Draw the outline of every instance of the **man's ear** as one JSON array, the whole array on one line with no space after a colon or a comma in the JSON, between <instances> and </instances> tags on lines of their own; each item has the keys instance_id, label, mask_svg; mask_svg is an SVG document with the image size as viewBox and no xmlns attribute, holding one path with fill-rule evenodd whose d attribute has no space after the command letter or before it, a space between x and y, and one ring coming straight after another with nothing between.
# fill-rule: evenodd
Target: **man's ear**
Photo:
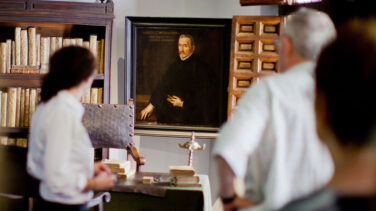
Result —
<instances>
[{"instance_id":1,"label":"man's ear","mask_svg":"<svg viewBox=\"0 0 376 211\"><path fill-rule=\"evenodd\" d=\"M192 48L192 54L195 50L195 45L193 45Z\"/></svg>"},{"instance_id":2,"label":"man's ear","mask_svg":"<svg viewBox=\"0 0 376 211\"><path fill-rule=\"evenodd\" d=\"M281 40L283 43L283 50L285 51L286 55L290 55L293 54L293 47L292 42L290 38L286 36L283 36L282 35Z\"/></svg>"}]
</instances>

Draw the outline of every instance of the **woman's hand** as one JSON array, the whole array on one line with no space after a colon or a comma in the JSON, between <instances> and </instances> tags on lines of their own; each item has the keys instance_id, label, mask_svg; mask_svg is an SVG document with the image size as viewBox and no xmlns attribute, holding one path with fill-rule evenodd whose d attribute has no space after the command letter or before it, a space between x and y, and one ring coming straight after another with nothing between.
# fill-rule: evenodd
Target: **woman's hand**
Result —
<instances>
[{"instance_id":1,"label":"woman's hand","mask_svg":"<svg viewBox=\"0 0 376 211\"><path fill-rule=\"evenodd\" d=\"M116 180L116 176L112 174L109 174L103 171L101 172L93 178L92 179L88 179L87 182L85 189L85 191L91 190L98 191L103 190L107 190L114 186L114 184Z\"/></svg>"},{"instance_id":2,"label":"woman's hand","mask_svg":"<svg viewBox=\"0 0 376 211\"><path fill-rule=\"evenodd\" d=\"M112 173L109 167L104 164L101 162L96 162L94 165L94 175L96 176L102 172L104 172L110 175L112 175Z\"/></svg>"}]
</instances>

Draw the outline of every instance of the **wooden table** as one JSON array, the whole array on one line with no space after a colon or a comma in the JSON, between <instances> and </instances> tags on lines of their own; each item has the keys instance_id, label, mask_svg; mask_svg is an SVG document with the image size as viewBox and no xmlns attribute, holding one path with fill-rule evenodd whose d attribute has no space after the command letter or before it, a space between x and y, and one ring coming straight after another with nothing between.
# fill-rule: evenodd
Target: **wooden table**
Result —
<instances>
[{"instance_id":1,"label":"wooden table","mask_svg":"<svg viewBox=\"0 0 376 211\"><path fill-rule=\"evenodd\" d=\"M209 179L207 175L199 175L202 187L175 187L166 183L154 184L142 184L142 176L152 176L155 178L161 178L162 180L169 175L166 173L152 173L142 172L127 180L119 180L115 186L111 191L111 202L104 204L104 210L109 210L113 211L122 210L137 211L146 210L150 211L165 210L174 210L185 211L200 210L211 211L211 200Z\"/></svg>"}]
</instances>

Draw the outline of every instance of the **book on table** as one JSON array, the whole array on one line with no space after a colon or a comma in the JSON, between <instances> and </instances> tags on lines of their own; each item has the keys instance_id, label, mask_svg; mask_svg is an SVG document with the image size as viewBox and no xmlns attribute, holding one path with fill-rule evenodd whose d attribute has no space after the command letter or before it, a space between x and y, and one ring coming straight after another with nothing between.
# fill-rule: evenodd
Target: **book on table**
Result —
<instances>
[{"instance_id":1,"label":"book on table","mask_svg":"<svg viewBox=\"0 0 376 211\"><path fill-rule=\"evenodd\" d=\"M173 184L178 187L201 187L199 176L195 175L196 173L193 167L189 166L170 166L170 175L173 176Z\"/></svg>"}]
</instances>

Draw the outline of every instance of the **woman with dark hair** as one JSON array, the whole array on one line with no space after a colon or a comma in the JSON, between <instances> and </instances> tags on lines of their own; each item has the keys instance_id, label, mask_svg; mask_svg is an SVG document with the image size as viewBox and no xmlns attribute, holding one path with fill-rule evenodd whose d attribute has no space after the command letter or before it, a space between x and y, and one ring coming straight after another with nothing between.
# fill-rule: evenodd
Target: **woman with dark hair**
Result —
<instances>
[{"instance_id":1,"label":"woman with dark hair","mask_svg":"<svg viewBox=\"0 0 376 211\"><path fill-rule=\"evenodd\" d=\"M332 155L335 166L335 173L327 188L288 205L282 210L303 210L307 211L320 210L330 211L349 210L376 210L376 107L376 99L375 95L376 89L376 20L365 20L355 19L339 29L337 40L323 51L318 62L316 73L317 80L316 85L316 99L315 103L317 127L317 131L320 137L327 145Z\"/></svg>"},{"instance_id":2,"label":"woman with dark hair","mask_svg":"<svg viewBox=\"0 0 376 211\"><path fill-rule=\"evenodd\" d=\"M99 162L94 164L91 150L92 146L87 132L82 123L82 117L84 112L84 108L80 102L80 99L91 86L96 68L96 60L94 56L88 49L80 47L66 47L56 52L50 59L50 71L45 77L42 84L41 101L36 110L32 118L30 133L30 139L28 151L27 169L30 174L40 181L39 191L40 197L36 204L36 210L87 210L86 203L93 197L93 190L100 190L109 188L113 186L114 179L109 169Z\"/></svg>"}]
</instances>

